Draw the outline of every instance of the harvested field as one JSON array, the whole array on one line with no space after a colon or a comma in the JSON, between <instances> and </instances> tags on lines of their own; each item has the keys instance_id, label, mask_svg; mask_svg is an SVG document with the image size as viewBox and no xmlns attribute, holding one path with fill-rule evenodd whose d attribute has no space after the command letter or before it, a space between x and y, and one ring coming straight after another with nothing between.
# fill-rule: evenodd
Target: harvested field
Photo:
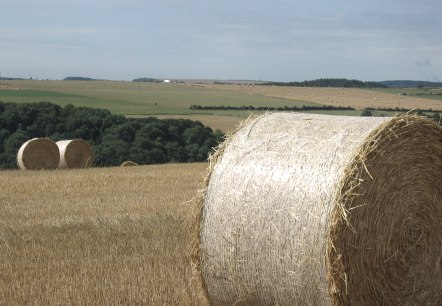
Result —
<instances>
[{"instance_id":1,"label":"harvested field","mask_svg":"<svg viewBox=\"0 0 442 306\"><path fill-rule=\"evenodd\" d=\"M207 164L172 165L124 167L43 172L19 171L0 171L0 183L2 190L0 201L0 305L117 305L206 305L199 289L190 284L192 275L189 251L191 237L186 221L189 216L189 202L201 186Z\"/></svg>"},{"instance_id":2,"label":"harvested field","mask_svg":"<svg viewBox=\"0 0 442 306\"><path fill-rule=\"evenodd\" d=\"M210 88L232 92L278 98L300 101L307 101L324 105L341 106L349 106L358 109L363 109L368 107L379 108L388 108L425 109L442 110L442 101L415 97L405 96L398 94L391 94L374 90L347 88L322 88L300 87L267 86L243 85L232 85L204 84L205 88Z\"/></svg>"},{"instance_id":3,"label":"harvested field","mask_svg":"<svg viewBox=\"0 0 442 306\"><path fill-rule=\"evenodd\" d=\"M183 119L196 120L207 126L208 126L214 130L219 129L225 132L234 131L241 121L245 120L245 118L237 117L233 116L211 115L156 115L155 117L162 119L170 118L173 119ZM142 118L142 116L126 116L129 117Z\"/></svg>"}]
</instances>

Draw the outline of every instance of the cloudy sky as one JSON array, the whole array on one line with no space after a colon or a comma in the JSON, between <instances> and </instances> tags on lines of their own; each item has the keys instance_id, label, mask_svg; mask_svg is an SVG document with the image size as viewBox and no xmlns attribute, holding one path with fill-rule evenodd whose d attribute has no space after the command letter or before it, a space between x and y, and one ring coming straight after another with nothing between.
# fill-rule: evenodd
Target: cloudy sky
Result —
<instances>
[{"instance_id":1,"label":"cloudy sky","mask_svg":"<svg viewBox=\"0 0 442 306\"><path fill-rule=\"evenodd\" d=\"M242 79L288 81L297 81L332 77L353 78L369 81L400 79L442 81L442 0L267 0L156 0L0 0L0 74L11 77L61 79L67 76L82 76L118 80L130 80L137 77L211 79Z\"/></svg>"}]
</instances>

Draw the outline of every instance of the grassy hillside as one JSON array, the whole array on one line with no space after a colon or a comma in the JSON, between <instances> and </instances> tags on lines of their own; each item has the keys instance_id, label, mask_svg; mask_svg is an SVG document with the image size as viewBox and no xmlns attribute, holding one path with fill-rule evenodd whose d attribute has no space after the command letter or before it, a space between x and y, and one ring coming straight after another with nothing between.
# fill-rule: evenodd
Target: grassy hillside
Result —
<instances>
[{"instance_id":1,"label":"grassy hillside","mask_svg":"<svg viewBox=\"0 0 442 306\"><path fill-rule=\"evenodd\" d=\"M24 305L28 304L51 305L113 305L117 304L136 305L206 305L201 289L193 285L189 253L191 238L188 223L194 198L203 181L206 164L193 164L181 165L172 164L159 166L146 166L57 171L0 171L0 183L2 190L0 201L0 305Z\"/></svg>"},{"instance_id":2,"label":"grassy hillside","mask_svg":"<svg viewBox=\"0 0 442 306\"><path fill-rule=\"evenodd\" d=\"M180 117L197 120L201 120L213 128L220 128L225 131L232 130L241 118L246 118L251 112L246 110L216 110L212 109L196 110L191 110L190 105L213 106L239 106L270 107L317 106L326 105L336 107L340 106L356 108L352 111L342 110L325 111L321 109L307 112L318 113L359 116L364 108L370 107L374 108L425 109L442 110L442 93L440 88L424 89L400 89L394 88L380 89L328 88L226 84L169 84L146 82L90 81L49 81L27 80L1 80L0 85L0 101L9 102L31 102L48 101L62 105L71 104L78 106L87 106L107 109L116 114L143 116ZM395 112L378 112L377 115L394 115Z\"/></svg>"},{"instance_id":3,"label":"grassy hillside","mask_svg":"<svg viewBox=\"0 0 442 306\"><path fill-rule=\"evenodd\" d=\"M281 106L290 105L288 106L316 105L317 103L297 101L280 98L267 97L232 91L228 92L222 90L179 84L148 83L107 81L45 81L28 80L24 81L0 81L0 101L9 102L31 102L48 101L62 105L71 104L78 106L87 106L107 109L116 114L135 115L193 114L194 112L190 110L190 106L195 104L206 105L225 105L240 106L245 105L266 106L270 105ZM204 111L203 114L231 115L232 111Z\"/></svg>"}]
</instances>

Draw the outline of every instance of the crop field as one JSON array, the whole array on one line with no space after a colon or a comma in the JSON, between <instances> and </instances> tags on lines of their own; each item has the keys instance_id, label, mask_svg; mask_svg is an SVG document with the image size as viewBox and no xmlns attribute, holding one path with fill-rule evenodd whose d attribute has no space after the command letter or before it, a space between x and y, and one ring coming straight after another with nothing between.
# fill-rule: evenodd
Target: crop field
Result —
<instances>
[{"instance_id":1,"label":"crop field","mask_svg":"<svg viewBox=\"0 0 442 306\"><path fill-rule=\"evenodd\" d=\"M212 109L190 110L191 105L214 106L228 106L239 107L243 106L266 107L293 107L330 105L337 106L352 107L356 110L317 110L304 112L359 116L364 108L393 108L442 110L442 88L402 89L393 88L383 89L322 88L265 86L228 84L172 84L137 82L109 81L54 81L32 80L9 80L0 82L0 101L21 103L47 101L62 105L72 104L76 106L87 106L107 109L116 114L128 115L132 117L155 116L162 118L183 118L195 120L199 120L212 128L227 131L233 130L238 122L249 116L251 111L247 110L230 110ZM374 115L390 116L396 113L393 111L375 111ZM260 111L253 111L256 115Z\"/></svg>"},{"instance_id":2,"label":"crop field","mask_svg":"<svg viewBox=\"0 0 442 306\"><path fill-rule=\"evenodd\" d=\"M442 110L442 100L440 95L441 89L431 89L436 93L423 95L421 91L406 89L376 89L334 88L289 87L271 86L259 86L251 85L247 86L239 85L226 85L208 84L204 87L231 92L236 92L240 94L246 94L286 99L292 99L300 101L306 101L323 105L344 106L349 106L358 109L363 109L368 107L377 108L388 108L425 109ZM404 94L402 92L410 92L410 95Z\"/></svg>"},{"instance_id":3,"label":"crop field","mask_svg":"<svg viewBox=\"0 0 442 306\"><path fill-rule=\"evenodd\" d=\"M155 117L162 119L169 118L176 119L180 118L182 119L197 120L204 124L204 125L209 126L213 129L219 129L226 132L234 131L241 121L245 120L249 115L249 113L244 113L243 115L235 116L210 115L156 115ZM133 118L142 118L147 116L139 115L130 115L126 117Z\"/></svg>"},{"instance_id":4,"label":"crop field","mask_svg":"<svg viewBox=\"0 0 442 306\"><path fill-rule=\"evenodd\" d=\"M131 115L191 115L196 112L190 110L190 106L195 104L216 106L221 105L240 106L244 105L265 106L271 105L278 106L288 106L316 105L317 103L290 100L286 99L257 96L215 89L206 88L194 85L130 82L104 81L42 81L30 80L20 81L0 81L0 101L7 102L32 102L49 101L61 105L72 104L76 106L85 106L103 108L107 109L116 114ZM197 112L199 114L231 115L232 111L216 111L209 110Z\"/></svg>"},{"instance_id":5,"label":"crop field","mask_svg":"<svg viewBox=\"0 0 442 306\"><path fill-rule=\"evenodd\" d=\"M195 164L125 167L78 170L36 171L0 171L0 184L2 188L0 199L0 305L67 305L114 305L118 304L135 305L206 305L201 289L192 283L193 275L189 254L191 239L189 224L193 200L202 185L206 164Z\"/></svg>"}]
</instances>

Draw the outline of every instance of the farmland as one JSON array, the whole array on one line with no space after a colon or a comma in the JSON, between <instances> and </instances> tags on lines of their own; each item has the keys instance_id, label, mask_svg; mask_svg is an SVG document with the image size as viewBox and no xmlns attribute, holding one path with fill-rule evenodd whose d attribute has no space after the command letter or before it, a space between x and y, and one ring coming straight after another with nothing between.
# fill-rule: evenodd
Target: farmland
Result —
<instances>
[{"instance_id":1,"label":"farmland","mask_svg":"<svg viewBox=\"0 0 442 306\"><path fill-rule=\"evenodd\" d=\"M189 251L191 240L189 221L194 197L202 186L206 164L193 164L107 168L82 170L46 171L0 171L0 183L2 187L0 204L0 305L19 305L30 304L51 305L73 304L80 305L142 304L153 305L206 305L201 289L193 284Z\"/></svg>"},{"instance_id":2,"label":"farmland","mask_svg":"<svg viewBox=\"0 0 442 306\"><path fill-rule=\"evenodd\" d=\"M211 115L197 115L199 114L193 115L156 115L156 117L160 119L164 119L168 118L177 119L181 118L182 119L197 120L201 122L201 123L214 129L219 129L223 131L232 131L240 122L244 120L248 117L248 113L237 116L233 116ZM142 118L147 116L140 115L136 116L138 115L128 116L128 117L133 118Z\"/></svg>"},{"instance_id":3,"label":"farmland","mask_svg":"<svg viewBox=\"0 0 442 306\"><path fill-rule=\"evenodd\" d=\"M157 116L161 118L172 117L198 120L214 128L219 128L225 131L232 130L239 121L245 118L251 113L247 110L213 109L190 110L191 105L240 107L250 105L256 107L293 107L330 105L335 107L340 106L356 108L353 110L316 110L310 112L319 113L360 116L363 108L386 108L425 109L442 110L442 92L441 88L423 89L400 89L394 88L378 89L290 87L228 84L171 84L139 82L105 81L54 81L32 80L2 80L0 84L0 101L21 103L30 102L48 101L61 105L72 104L76 106L87 106L108 109L113 113L136 117ZM394 115L396 111L375 111L374 115Z\"/></svg>"},{"instance_id":4,"label":"farmland","mask_svg":"<svg viewBox=\"0 0 442 306\"><path fill-rule=\"evenodd\" d=\"M190 115L194 113L189 109L192 104L213 105L229 105L238 106L252 104L258 106L276 105L281 106L288 105L292 106L299 105L318 105L314 103L274 98L255 96L246 93L228 92L222 90L193 85L131 82L103 81L35 81L30 80L26 81L0 81L0 101L21 103L26 102L49 101L62 105L71 104L78 106L105 108L116 114L131 115ZM222 115L232 115L229 111L215 113ZM213 114L213 110L202 113Z\"/></svg>"},{"instance_id":5,"label":"farmland","mask_svg":"<svg viewBox=\"0 0 442 306\"><path fill-rule=\"evenodd\" d=\"M192 163L122 168L99 168L83 170L31 171L1 171L0 224L0 304L89 304L208 305L195 278L190 259L190 247L192 240L190 225L195 197L202 186L207 165L203 163ZM212 127L230 131L249 111L217 110L191 111L190 106L195 104L216 106L220 105L289 106L316 105L353 106L356 110L315 111L330 114L359 115L364 107L434 108L442 110L442 103L436 88L430 94L416 90L404 94L398 89L378 90L274 87L206 84L201 85L138 83L101 81L87 82L63 81L0 81L0 100L20 103L42 101L51 101L58 104L107 108L117 114L124 114L135 118L153 115L162 118L179 118L196 119Z\"/></svg>"},{"instance_id":6,"label":"farmland","mask_svg":"<svg viewBox=\"0 0 442 306\"><path fill-rule=\"evenodd\" d=\"M231 92L236 92L242 94L249 93L247 94L283 99L305 101L324 105L343 106L349 106L358 109L363 109L368 107L375 108L390 108L425 109L442 110L442 101L441 96L437 94L442 92L440 88L431 90L435 92L434 96L429 94L422 95L426 91L409 89L405 90L399 89L374 89L370 90L366 89L344 88L322 88L300 87L254 86L226 85L209 84L204 87ZM409 94L403 94L404 92Z\"/></svg>"}]
</instances>

